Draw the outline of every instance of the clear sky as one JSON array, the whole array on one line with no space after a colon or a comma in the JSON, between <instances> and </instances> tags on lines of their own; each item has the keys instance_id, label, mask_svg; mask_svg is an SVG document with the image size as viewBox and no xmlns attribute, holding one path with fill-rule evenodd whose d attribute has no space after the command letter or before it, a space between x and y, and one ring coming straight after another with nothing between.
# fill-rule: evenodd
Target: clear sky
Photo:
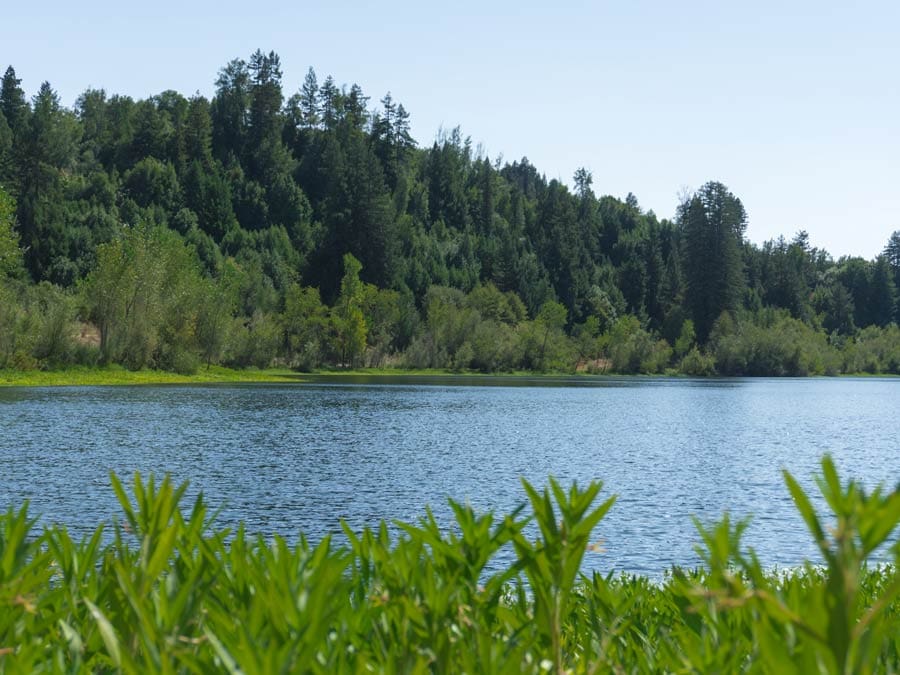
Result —
<instances>
[{"instance_id":1,"label":"clear sky","mask_svg":"<svg viewBox=\"0 0 900 675\"><path fill-rule=\"evenodd\" d=\"M630 191L661 217L672 217L680 191L716 179L726 184L743 201L750 218L748 237L757 242L806 228L813 244L835 254L876 255L900 224L900 1L734 2L623 0L616 2L424 2L334 3L161 0L137 3L120 0L46 1L38 3L9 2L0 12L0 68L12 63L30 96L48 79L68 106L89 86L141 98L167 89L212 95L217 70L233 57L246 57L258 47L281 55L286 94L297 90L309 66L341 83L359 83L374 103L388 91L410 111L413 135L420 144L430 144L439 128L459 126L491 155L511 161L526 156L542 172L570 183L575 169L583 165L593 172L595 192L623 197Z\"/></svg>"}]
</instances>

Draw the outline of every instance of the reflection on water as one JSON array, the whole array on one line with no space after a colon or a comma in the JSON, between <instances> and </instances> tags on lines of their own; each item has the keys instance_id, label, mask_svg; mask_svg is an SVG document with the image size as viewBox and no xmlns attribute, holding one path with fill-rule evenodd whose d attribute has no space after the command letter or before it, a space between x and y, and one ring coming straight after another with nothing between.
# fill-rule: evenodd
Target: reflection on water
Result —
<instances>
[{"instance_id":1,"label":"reflection on water","mask_svg":"<svg viewBox=\"0 0 900 675\"><path fill-rule=\"evenodd\" d=\"M831 452L846 474L894 486L900 478L894 418L900 407L900 381L879 379L701 380L638 378L347 378L312 378L306 384L0 389L0 509L30 499L33 511L80 532L118 513L107 473L171 473L176 481L190 480L192 494L202 489L213 507L224 505L219 524L244 520L252 531L318 534L337 530L341 517L355 527L385 519L416 519L430 503L440 518L449 519L446 496L471 502L476 508L509 510L524 501L520 476L541 485L551 473L563 482L599 479L620 498L598 530L607 552L589 555L588 567L656 573L671 564L697 564L692 514L709 521L729 509L734 515L755 514L747 538L767 564L789 565L815 553L782 483L780 468L787 467L809 487L821 453Z\"/></svg>"}]
</instances>

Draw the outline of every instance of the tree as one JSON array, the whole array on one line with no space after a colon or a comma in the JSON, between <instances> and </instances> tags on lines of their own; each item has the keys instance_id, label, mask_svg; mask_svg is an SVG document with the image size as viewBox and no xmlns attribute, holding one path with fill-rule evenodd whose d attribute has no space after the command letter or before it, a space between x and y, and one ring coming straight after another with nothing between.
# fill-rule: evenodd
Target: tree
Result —
<instances>
[{"instance_id":1,"label":"tree","mask_svg":"<svg viewBox=\"0 0 900 675\"><path fill-rule=\"evenodd\" d=\"M362 307L364 296L364 286L359 276L363 265L350 253L343 256L344 274L341 281L340 294L333 310L333 321L340 364L354 367L365 350L366 345L367 327Z\"/></svg>"},{"instance_id":2,"label":"tree","mask_svg":"<svg viewBox=\"0 0 900 675\"><path fill-rule=\"evenodd\" d=\"M198 159L190 164L182 180L185 203L197 216L199 228L204 232L214 237L217 242L222 242L228 234L238 228L237 218L234 212L231 186L218 165L206 170Z\"/></svg>"},{"instance_id":3,"label":"tree","mask_svg":"<svg viewBox=\"0 0 900 675\"><path fill-rule=\"evenodd\" d=\"M61 271L68 263L69 244L66 217L65 178L74 167L81 130L74 115L60 105L58 96L49 83L44 82L33 100L33 112L17 138L18 164L19 168L18 221L28 269L35 280L49 279L60 283L70 283L74 280L65 274L54 275L54 270Z\"/></svg>"},{"instance_id":4,"label":"tree","mask_svg":"<svg viewBox=\"0 0 900 675\"><path fill-rule=\"evenodd\" d=\"M343 114L344 119L351 129L362 131L368 121L368 116L367 105L369 97L364 95L362 89L359 85L354 83L349 92L344 99Z\"/></svg>"},{"instance_id":5,"label":"tree","mask_svg":"<svg viewBox=\"0 0 900 675\"><path fill-rule=\"evenodd\" d=\"M816 309L823 314L822 327L830 333L835 333L839 335L853 335L856 331L854 320L855 309L852 296L843 284L836 280L830 280L830 282L817 289L815 296Z\"/></svg>"},{"instance_id":6,"label":"tree","mask_svg":"<svg viewBox=\"0 0 900 675\"><path fill-rule=\"evenodd\" d=\"M574 181L577 195L583 199L593 195L592 188L593 180L592 173L582 166L581 168L577 169L574 175Z\"/></svg>"},{"instance_id":7,"label":"tree","mask_svg":"<svg viewBox=\"0 0 900 675\"><path fill-rule=\"evenodd\" d=\"M148 156L137 163L124 177L124 185L128 195L142 208L159 208L166 220L175 213L180 204L180 191L178 179L173 165Z\"/></svg>"},{"instance_id":8,"label":"tree","mask_svg":"<svg viewBox=\"0 0 900 675\"><path fill-rule=\"evenodd\" d=\"M130 154L130 162L135 163L149 157L164 161L169 158L169 150L175 131L167 114L159 108L155 100L149 99L136 103L134 117L134 133L131 141Z\"/></svg>"},{"instance_id":9,"label":"tree","mask_svg":"<svg viewBox=\"0 0 900 675\"><path fill-rule=\"evenodd\" d=\"M325 80L319 91L319 109L321 113L322 124L326 130L334 129L337 123L340 103L340 92L337 87L332 76L328 75Z\"/></svg>"},{"instance_id":10,"label":"tree","mask_svg":"<svg viewBox=\"0 0 900 675\"><path fill-rule=\"evenodd\" d=\"M1 110L0 112L0 184L11 185L15 177L13 155L13 133L8 124Z\"/></svg>"},{"instance_id":11,"label":"tree","mask_svg":"<svg viewBox=\"0 0 900 675\"><path fill-rule=\"evenodd\" d=\"M22 253L19 247L19 238L14 228L15 206L14 200L0 187L0 284L9 276L18 276L22 267Z\"/></svg>"},{"instance_id":12,"label":"tree","mask_svg":"<svg viewBox=\"0 0 900 675\"><path fill-rule=\"evenodd\" d=\"M306 75L300 92L299 103L301 115L301 123L304 128L309 129L313 129L318 128L321 118L320 114L319 91L316 74L311 66Z\"/></svg>"},{"instance_id":13,"label":"tree","mask_svg":"<svg viewBox=\"0 0 900 675\"><path fill-rule=\"evenodd\" d=\"M249 137L251 154L266 145L280 141L282 119L280 115L283 100L281 84L282 73L278 55L273 52L265 54L258 49L251 57L247 69L250 76Z\"/></svg>"},{"instance_id":14,"label":"tree","mask_svg":"<svg viewBox=\"0 0 900 675\"><path fill-rule=\"evenodd\" d=\"M351 252L362 264L366 280L380 287L393 287L395 245L390 198L386 190L380 165L366 139L361 133L354 130L346 141L345 152L336 151L335 164L327 170L332 178L326 199L325 219L327 230L319 255L320 274L324 276L321 285L325 298L333 297L338 262L342 253Z\"/></svg>"},{"instance_id":15,"label":"tree","mask_svg":"<svg viewBox=\"0 0 900 675\"><path fill-rule=\"evenodd\" d=\"M210 104L204 97L197 95L190 99L187 119L183 133L185 155L188 162L196 161L206 170L210 170L212 166L212 120Z\"/></svg>"},{"instance_id":16,"label":"tree","mask_svg":"<svg viewBox=\"0 0 900 675\"><path fill-rule=\"evenodd\" d=\"M292 367L302 370L310 370L320 364L323 358L328 322L327 308L322 303L318 289L309 287L302 288L295 283L289 286L285 294L285 307L281 317L285 352L288 360Z\"/></svg>"},{"instance_id":17,"label":"tree","mask_svg":"<svg viewBox=\"0 0 900 675\"><path fill-rule=\"evenodd\" d=\"M844 257L838 262L837 278L850 294L852 298L852 304L854 308L854 323L859 328L863 328L874 323L872 314L871 295L871 263L860 257Z\"/></svg>"},{"instance_id":18,"label":"tree","mask_svg":"<svg viewBox=\"0 0 900 675\"><path fill-rule=\"evenodd\" d=\"M679 207L679 220L684 242L684 275L687 287L686 302L693 319L699 341L705 344L713 324L722 312L733 311L738 308L744 286L742 261L740 251L747 222L746 212L741 202L721 183L709 182Z\"/></svg>"},{"instance_id":19,"label":"tree","mask_svg":"<svg viewBox=\"0 0 900 675\"><path fill-rule=\"evenodd\" d=\"M200 281L197 296L196 337L202 359L206 364L208 370L213 362L221 358L227 339L229 327L232 323L236 302L236 290L228 277L224 275L218 279L204 279Z\"/></svg>"},{"instance_id":20,"label":"tree","mask_svg":"<svg viewBox=\"0 0 900 675\"><path fill-rule=\"evenodd\" d=\"M884 255L889 265L892 272L895 289L900 290L900 230L893 232L884 250ZM895 320L900 325L900 302L898 302L896 307Z\"/></svg>"},{"instance_id":21,"label":"tree","mask_svg":"<svg viewBox=\"0 0 900 675\"><path fill-rule=\"evenodd\" d=\"M589 246L585 246L585 233L580 229L572 196L562 184L554 180L550 184L546 197L541 203L540 220L544 231L538 233L538 254L543 260L556 294L570 313L573 321L584 316L584 304L590 289L593 266L588 253Z\"/></svg>"},{"instance_id":22,"label":"tree","mask_svg":"<svg viewBox=\"0 0 900 675\"><path fill-rule=\"evenodd\" d=\"M248 113L250 102L250 76L246 62L241 59L235 59L228 63L220 72L216 81L217 91L211 105L211 115L213 124L212 137L214 154L227 165L229 157L242 157L247 139Z\"/></svg>"},{"instance_id":23,"label":"tree","mask_svg":"<svg viewBox=\"0 0 900 675\"><path fill-rule=\"evenodd\" d=\"M894 320L897 298L897 292L894 282L891 268L886 256L880 255L876 260L872 269L869 291L870 315L873 324L884 327Z\"/></svg>"},{"instance_id":24,"label":"tree","mask_svg":"<svg viewBox=\"0 0 900 675\"><path fill-rule=\"evenodd\" d=\"M546 358L548 342L552 334L562 332L565 326L567 318L567 311L565 306L558 302L554 301L547 301L541 308L535 320L542 335L538 359L539 368L542 370L546 368Z\"/></svg>"},{"instance_id":25,"label":"tree","mask_svg":"<svg viewBox=\"0 0 900 675\"><path fill-rule=\"evenodd\" d=\"M29 110L24 91L21 87L21 79L17 78L15 70L10 64L6 70L0 83L0 111L14 134L18 133L23 127L26 121Z\"/></svg>"},{"instance_id":26,"label":"tree","mask_svg":"<svg viewBox=\"0 0 900 675\"><path fill-rule=\"evenodd\" d=\"M106 362L123 363L130 368L139 369L148 365L157 365L182 370L183 357L192 346L196 317L196 290L200 282L197 262L194 254L177 234L166 228L139 227L123 229L115 240L97 247L97 264L82 284L82 297L88 316L99 328L101 358Z\"/></svg>"}]
</instances>

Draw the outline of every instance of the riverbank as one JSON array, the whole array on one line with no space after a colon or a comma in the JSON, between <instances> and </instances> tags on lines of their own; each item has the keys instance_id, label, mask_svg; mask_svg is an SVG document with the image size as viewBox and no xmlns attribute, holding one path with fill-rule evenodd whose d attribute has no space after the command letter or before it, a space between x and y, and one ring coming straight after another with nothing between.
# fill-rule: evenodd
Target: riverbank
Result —
<instances>
[{"instance_id":1,"label":"riverbank","mask_svg":"<svg viewBox=\"0 0 900 675\"><path fill-rule=\"evenodd\" d=\"M361 368L353 369L318 369L307 374L284 368L254 369L234 369L215 365L208 369L203 368L192 374L180 374L167 371L147 369L132 371L119 366L100 367L75 367L57 370L0 370L0 386L92 386L174 384L237 383L296 383L324 378L347 379L362 377L396 378L419 377L486 378L506 377L517 378L536 378L559 377L561 374L518 372L495 374L471 373L440 369Z\"/></svg>"},{"instance_id":2,"label":"riverbank","mask_svg":"<svg viewBox=\"0 0 900 675\"><path fill-rule=\"evenodd\" d=\"M181 374L159 370L147 370L131 371L120 366L90 367L81 366L57 370L0 370L0 387L7 386L90 386L233 383L293 383L312 382L335 379L351 381L355 378L375 378L382 380L409 378L439 378L457 381L504 380L524 381L529 379L547 381L561 378L586 380L609 377L685 379L686 375L670 370L665 373L649 375L624 375L612 373L603 374L517 371L501 373L487 373L441 369L368 368L344 369L318 369L308 373L295 371L285 368L253 369L236 369L219 366L204 368L193 374ZM856 373L840 375L837 377L896 378L900 376L888 374Z\"/></svg>"},{"instance_id":3,"label":"riverbank","mask_svg":"<svg viewBox=\"0 0 900 675\"><path fill-rule=\"evenodd\" d=\"M119 385L168 384L239 383L281 383L302 381L303 375L287 369L232 369L214 365L208 370L204 368L194 374L186 375L158 370L146 370L132 371L118 366L95 367L76 367L59 370L39 371L0 370L0 386L96 386Z\"/></svg>"}]
</instances>

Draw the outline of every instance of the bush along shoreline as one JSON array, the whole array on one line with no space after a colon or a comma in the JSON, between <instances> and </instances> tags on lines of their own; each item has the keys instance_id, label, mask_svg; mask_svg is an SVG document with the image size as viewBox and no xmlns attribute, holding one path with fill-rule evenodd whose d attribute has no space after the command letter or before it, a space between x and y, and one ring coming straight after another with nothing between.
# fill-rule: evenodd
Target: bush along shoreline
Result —
<instances>
[{"instance_id":1,"label":"bush along shoreline","mask_svg":"<svg viewBox=\"0 0 900 675\"><path fill-rule=\"evenodd\" d=\"M794 477L784 472L786 486L820 552L823 563L774 573L740 544L747 523L725 517L710 526L699 525L701 570L673 570L659 583L640 576L581 574L583 556L593 545L592 532L615 501L600 497L601 483L565 489L552 479L542 491L523 481L531 513L481 514L451 501L456 523L446 532L429 512L416 523L398 523L392 535L386 525L315 542L254 538L243 530L215 530L202 495L184 512L179 508L187 486L135 476L130 495L114 475L111 482L124 512L122 519L77 542L60 526L38 531L25 506L0 516L0 673L60 672L378 672L641 673L674 672L855 673L896 672L900 666L900 547L894 539L900 517L900 492L866 491L856 482L842 482L828 456L816 481L831 513L824 521ZM499 549L512 545L515 561L498 569L490 564ZM889 545L893 564L872 565L874 551Z\"/></svg>"}]
</instances>

